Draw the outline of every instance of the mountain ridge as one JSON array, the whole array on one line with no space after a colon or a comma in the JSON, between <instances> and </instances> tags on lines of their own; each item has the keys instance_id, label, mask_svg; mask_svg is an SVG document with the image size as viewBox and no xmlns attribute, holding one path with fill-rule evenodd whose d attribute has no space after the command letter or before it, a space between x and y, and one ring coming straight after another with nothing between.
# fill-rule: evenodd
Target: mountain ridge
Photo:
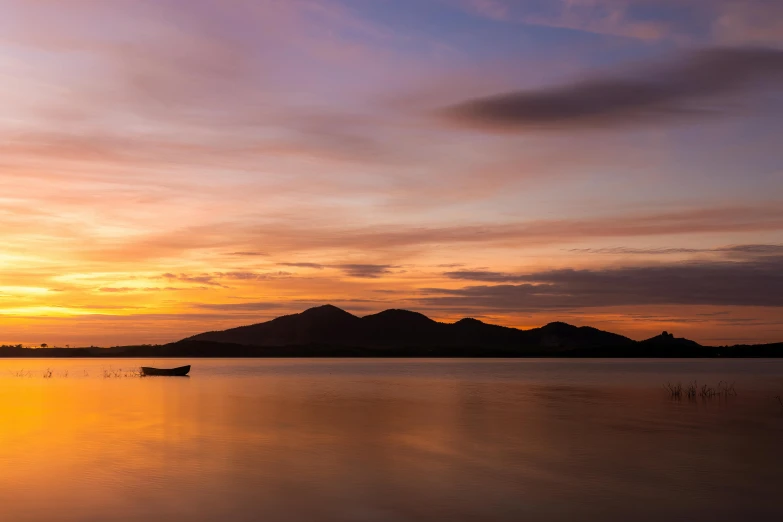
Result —
<instances>
[{"instance_id":1,"label":"mountain ridge","mask_svg":"<svg viewBox=\"0 0 783 522\"><path fill-rule=\"evenodd\" d=\"M579 327L562 322L553 322L541 327L525 330L486 323L473 318L464 318L452 323L438 322L421 313L399 309L390 309L360 318L332 305L323 305L263 322L219 331L206 332L182 339L179 343L196 342L221 343L263 347L314 345L344 346L368 348L415 347L489 348L521 353L535 352L545 349L554 353L559 351L600 347L629 347L638 343L628 337L586 326Z\"/></svg>"},{"instance_id":2,"label":"mountain ridge","mask_svg":"<svg viewBox=\"0 0 783 522\"><path fill-rule=\"evenodd\" d=\"M668 332L640 341L587 326L576 326L557 321L540 327L524 330L486 323L474 318L464 318L452 323L442 323L416 312L396 308L360 317L332 305L324 305L263 322L219 331L204 332L169 344L79 348L24 348L20 346L0 346L0 357L44 358L49 357L151 358L170 357L176 358L343 357L462 357L471 358L494 357L503 358L526 357L639 358L702 358L783 357L783 343L724 346L704 346L694 341L676 337Z\"/></svg>"}]
</instances>

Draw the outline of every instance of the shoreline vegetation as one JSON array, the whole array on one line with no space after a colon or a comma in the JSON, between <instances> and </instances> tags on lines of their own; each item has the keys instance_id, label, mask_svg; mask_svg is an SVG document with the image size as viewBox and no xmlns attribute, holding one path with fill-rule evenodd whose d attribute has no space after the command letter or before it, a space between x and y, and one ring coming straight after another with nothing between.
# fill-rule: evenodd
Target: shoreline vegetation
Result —
<instances>
[{"instance_id":1,"label":"shoreline vegetation","mask_svg":"<svg viewBox=\"0 0 783 522\"><path fill-rule=\"evenodd\" d=\"M343 357L377 357L436 358L440 357L491 358L557 357L568 358L783 358L783 343L724 346L705 346L667 332L646 340L638 341L616 334L585 326L579 327L560 322L551 323L539 328L523 330L484 323L470 317L453 323L440 323L418 313L404 310L389 310L360 318L330 304L260 323L221 331L207 332L168 344L102 347L51 347L42 343L38 349L20 345L0 346L0 358L153 358L157 357L186 358Z\"/></svg>"},{"instance_id":2,"label":"shoreline vegetation","mask_svg":"<svg viewBox=\"0 0 783 522\"><path fill-rule=\"evenodd\" d=\"M86 369L79 373L71 374L69 369L62 370L57 372L51 368L47 368L42 370L23 369L19 370L10 370L9 373L12 377L23 378L31 378L40 377L44 379L79 377L89 377L94 376ZM125 369L109 367L110 368L102 368L93 375L107 379L132 378L137 378L144 377L142 369L139 367Z\"/></svg>"},{"instance_id":3,"label":"shoreline vegetation","mask_svg":"<svg viewBox=\"0 0 783 522\"><path fill-rule=\"evenodd\" d=\"M536 351L526 350L522 353L478 346L455 349L450 347L401 347L377 348L319 345L300 345L269 347L223 343L189 342L179 342L161 345L118 346L107 348L90 347L86 348L32 348L0 347L0 358L313 358L778 358L783 357L783 343L760 345L740 345L728 347L703 347L699 350L691 349L686 350L641 348L634 350L630 348L600 347L553 351L542 350Z\"/></svg>"},{"instance_id":4,"label":"shoreline vegetation","mask_svg":"<svg viewBox=\"0 0 783 522\"><path fill-rule=\"evenodd\" d=\"M693 381L684 386L680 383L675 384L667 383L664 388L672 399L679 399L686 398L690 400L695 400L697 396L702 399L707 399L717 397L721 397L725 398L737 396L734 382L730 383L720 380L716 387L705 384L699 385L697 381Z\"/></svg>"}]
</instances>

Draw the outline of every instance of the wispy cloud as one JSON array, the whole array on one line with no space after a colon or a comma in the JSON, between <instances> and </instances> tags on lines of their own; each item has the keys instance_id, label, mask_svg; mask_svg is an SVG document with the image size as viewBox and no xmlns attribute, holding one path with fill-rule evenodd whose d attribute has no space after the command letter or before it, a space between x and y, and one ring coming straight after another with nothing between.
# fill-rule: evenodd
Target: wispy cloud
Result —
<instances>
[{"instance_id":1,"label":"wispy cloud","mask_svg":"<svg viewBox=\"0 0 783 522\"><path fill-rule=\"evenodd\" d=\"M374 279L382 277L384 275L392 273L390 269L395 267L385 264L368 264L340 263L332 264L324 263L302 262L283 262L285 263L277 263L282 266L286 266L298 268L308 268L318 270L323 270L327 268L331 268L339 270L345 275L349 277L369 279Z\"/></svg>"},{"instance_id":2,"label":"wispy cloud","mask_svg":"<svg viewBox=\"0 0 783 522\"><path fill-rule=\"evenodd\" d=\"M390 273L391 265L377 264L342 264L334 266L344 272L348 277L365 278L375 279Z\"/></svg>"},{"instance_id":3,"label":"wispy cloud","mask_svg":"<svg viewBox=\"0 0 783 522\"><path fill-rule=\"evenodd\" d=\"M222 279L250 281L270 280L275 279L285 278L294 274L285 271L265 272L263 273L247 271L233 271L231 272L217 272L213 274L214 277Z\"/></svg>"},{"instance_id":4,"label":"wispy cloud","mask_svg":"<svg viewBox=\"0 0 783 522\"><path fill-rule=\"evenodd\" d=\"M277 310L283 307L282 303L274 302L244 302L240 303L198 303L194 306L199 309L215 311L248 311L246 312L273 310Z\"/></svg>"},{"instance_id":5,"label":"wispy cloud","mask_svg":"<svg viewBox=\"0 0 783 522\"><path fill-rule=\"evenodd\" d=\"M724 0L715 2L715 17L712 24L713 33L717 40L723 43L733 44L778 46L783 43L783 4L777 1L757 0Z\"/></svg>"},{"instance_id":6,"label":"wispy cloud","mask_svg":"<svg viewBox=\"0 0 783 522\"><path fill-rule=\"evenodd\" d=\"M477 15L499 21L564 29L643 40L658 40L673 33L672 24L659 17L644 17L630 12L629 6L632 2L625 0L550 0L545 2L512 0L447 0L451 3Z\"/></svg>"},{"instance_id":7,"label":"wispy cloud","mask_svg":"<svg viewBox=\"0 0 783 522\"><path fill-rule=\"evenodd\" d=\"M225 287L221 283L216 280L216 275L203 273L205 274L194 275L181 273L180 274L166 273L161 276L170 281L179 281L187 283L196 283L204 285L220 287Z\"/></svg>"},{"instance_id":8,"label":"wispy cloud","mask_svg":"<svg viewBox=\"0 0 783 522\"><path fill-rule=\"evenodd\" d=\"M746 92L765 84L775 87L783 87L783 51L775 49L712 48L695 52L666 64L653 64L633 75L608 75L538 90L512 92L467 101L448 108L444 114L456 122L474 127L506 130L555 127L634 126L652 121L700 117L722 113L721 107L717 100Z\"/></svg>"},{"instance_id":9,"label":"wispy cloud","mask_svg":"<svg viewBox=\"0 0 783 522\"><path fill-rule=\"evenodd\" d=\"M104 245L95 244L81 252L82 259L118 262L131 262L181 256L188 252L219 249L264 247L274 256L294 252L339 251L347 253L354 250L391 252L431 245L451 245L470 244L517 248L522 243L529 247L573 243L595 238L648 237L711 233L783 231L783 207L770 205L751 207L719 207L677 211L654 214L621 214L589 219L562 219L484 224L465 224L442 227L399 225L385 225L358 227L310 224L304 227L288 222L272 223L262 228L244 223L221 223L188 228L126 240L119 245L112 241ZM361 268L379 267L387 271L392 266L384 264L371 265L331 263L331 267L362 273ZM189 276L211 280L211 274Z\"/></svg>"},{"instance_id":10,"label":"wispy cloud","mask_svg":"<svg viewBox=\"0 0 783 522\"><path fill-rule=\"evenodd\" d=\"M566 309L614 306L664 305L703 305L783 307L783 256L743 262L696 262L587 270L556 270L524 274L513 274L485 271L458 271L445 274L453 279L499 283L521 283L473 286L456 289L433 288L425 290L424 302L430 305L461 306L508 310Z\"/></svg>"},{"instance_id":11,"label":"wispy cloud","mask_svg":"<svg viewBox=\"0 0 783 522\"><path fill-rule=\"evenodd\" d=\"M478 16L501 22L543 26L603 35L629 38L651 42L668 39L679 43L715 40L722 43L775 45L783 41L780 30L783 17L783 7L776 0L690 0L686 2L675 0L550 0L543 2L532 0L442 0Z\"/></svg>"},{"instance_id":12,"label":"wispy cloud","mask_svg":"<svg viewBox=\"0 0 783 522\"><path fill-rule=\"evenodd\" d=\"M0 42L13 52L42 52L58 61L58 68L38 67L33 76L27 69L11 70L8 75L21 84L14 94L14 114L21 113L26 124L14 132L0 126L0 140L5 157L33 159L42 155L69 161L117 162L134 165L243 164L251 157L309 155L334 161L358 161L394 157L368 128L376 128L377 121L340 95L344 89L324 83L318 95L303 103L286 86L306 81L303 76L318 77L327 72L364 64L368 68L382 68L382 43L401 37L381 23L358 15L339 0L262 2L204 0L186 6L178 0L151 2L116 2L84 1L72 3L64 13L57 2L10 0L4 3L4 24ZM289 63L308 62L308 68L296 71ZM116 125L118 121L132 121L140 125ZM61 84L59 90L41 87ZM260 50L276 48L275 54Z\"/></svg>"},{"instance_id":13,"label":"wispy cloud","mask_svg":"<svg viewBox=\"0 0 783 522\"><path fill-rule=\"evenodd\" d=\"M310 268L320 270L324 269L327 266L322 264L309 262L282 262L277 265L284 266L300 268Z\"/></svg>"},{"instance_id":14,"label":"wispy cloud","mask_svg":"<svg viewBox=\"0 0 783 522\"><path fill-rule=\"evenodd\" d=\"M712 248L688 248L684 247L672 248L638 248L616 247L590 248L579 248L569 249L570 252L578 253L597 254L626 255L663 255L678 254L711 253L741 254L752 255L779 255L783 254L783 245L775 244L751 244L747 245L736 245Z\"/></svg>"},{"instance_id":15,"label":"wispy cloud","mask_svg":"<svg viewBox=\"0 0 783 522\"><path fill-rule=\"evenodd\" d=\"M123 293L146 292L162 292L179 291L184 290L183 288L173 287L103 287L99 288L99 292L112 293Z\"/></svg>"},{"instance_id":16,"label":"wispy cloud","mask_svg":"<svg viewBox=\"0 0 783 522\"><path fill-rule=\"evenodd\" d=\"M182 273L176 274L170 273L166 273L160 276L170 281L178 281L188 283L196 283L204 285L226 288L222 281L263 281L272 280L289 277L292 273L283 271L269 272L237 271L231 271L229 272L217 272L197 274L190 274Z\"/></svg>"},{"instance_id":17,"label":"wispy cloud","mask_svg":"<svg viewBox=\"0 0 783 522\"><path fill-rule=\"evenodd\" d=\"M254 257L261 256L268 256L268 254L263 252L250 252L247 251L243 252L232 252L227 255L236 256Z\"/></svg>"}]
</instances>

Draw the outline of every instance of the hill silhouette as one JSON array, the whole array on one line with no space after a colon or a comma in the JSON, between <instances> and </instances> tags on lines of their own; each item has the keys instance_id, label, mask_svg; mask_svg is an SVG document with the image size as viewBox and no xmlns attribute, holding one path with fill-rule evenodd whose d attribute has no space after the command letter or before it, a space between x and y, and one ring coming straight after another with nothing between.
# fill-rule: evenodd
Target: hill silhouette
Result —
<instances>
[{"instance_id":1,"label":"hill silhouette","mask_svg":"<svg viewBox=\"0 0 783 522\"><path fill-rule=\"evenodd\" d=\"M395 309L360 317L332 305L324 305L264 322L220 331L210 331L164 345L118 346L110 348L46 348L32 349L15 346L0 346L0 357L334 357L783 357L783 343L713 347L700 345L694 341L677 337L667 332L643 341L636 341L620 335L585 326L579 327L562 322L553 322L541 327L524 330L485 323L475 318L465 318L453 323L441 323L417 312Z\"/></svg>"},{"instance_id":2,"label":"hill silhouette","mask_svg":"<svg viewBox=\"0 0 783 522\"><path fill-rule=\"evenodd\" d=\"M674 337L674 335L665 331L659 335L649 339L640 342L640 345L660 348L665 347L694 348L701 346L694 341L684 338L680 338Z\"/></svg>"},{"instance_id":3,"label":"hill silhouette","mask_svg":"<svg viewBox=\"0 0 783 522\"><path fill-rule=\"evenodd\" d=\"M181 342L227 343L261 347L284 346L320 345L378 349L409 348L439 349L448 348L480 348L520 354L545 351L552 352L593 347L618 347L635 345L635 341L623 336L588 327L578 327L559 322L528 330L522 330L489 324L470 318L463 319L455 323L443 323L435 321L420 313L397 309L392 309L359 318L331 304L306 310L301 313L283 316L266 322L220 331L208 332L187 338Z\"/></svg>"}]
</instances>

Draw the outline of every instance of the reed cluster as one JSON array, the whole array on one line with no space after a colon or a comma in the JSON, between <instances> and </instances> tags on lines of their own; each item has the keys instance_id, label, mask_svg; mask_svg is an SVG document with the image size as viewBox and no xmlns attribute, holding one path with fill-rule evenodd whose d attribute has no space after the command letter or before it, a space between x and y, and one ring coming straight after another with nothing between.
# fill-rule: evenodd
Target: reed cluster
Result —
<instances>
[{"instance_id":1,"label":"reed cluster","mask_svg":"<svg viewBox=\"0 0 783 522\"><path fill-rule=\"evenodd\" d=\"M141 377L142 373L140 368L136 368L123 370L122 368L116 370L112 368L108 369L103 369L103 378L130 378Z\"/></svg>"},{"instance_id":2,"label":"reed cluster","mask_svg":"<svg viewBox=\"0 0 783 522\"><path fill-rule=\"evenodd\" d=\"M680 383L675 384L667 383L664 388L672 399L681 399L684 397L692 400L698 397L705 399L717 397L722 397L726 398L736 396L735 383L730 384L726 381L720 381L715 388L706 384L699 386L696 380L684 386Z\"/></svg>"},{"instance_id":3,"label":"reed cluster","mask_svg":"<svg viewBox=\"0 0 783 522\"><path fill-rule=\"evenodd\" d=\"M68 378L70 374L68 369L56 373L52 368L48 368L39 373L36 371L26 369L9 371L11 376L21 378L31 378L40 375L43 379L62 378ZM140 368L125 369L103 368L101 374L105 379L122 378L134 378L143 376ZM83 370L83 377L90 377L89 371Z\"/></svg>"}]
</instances>

